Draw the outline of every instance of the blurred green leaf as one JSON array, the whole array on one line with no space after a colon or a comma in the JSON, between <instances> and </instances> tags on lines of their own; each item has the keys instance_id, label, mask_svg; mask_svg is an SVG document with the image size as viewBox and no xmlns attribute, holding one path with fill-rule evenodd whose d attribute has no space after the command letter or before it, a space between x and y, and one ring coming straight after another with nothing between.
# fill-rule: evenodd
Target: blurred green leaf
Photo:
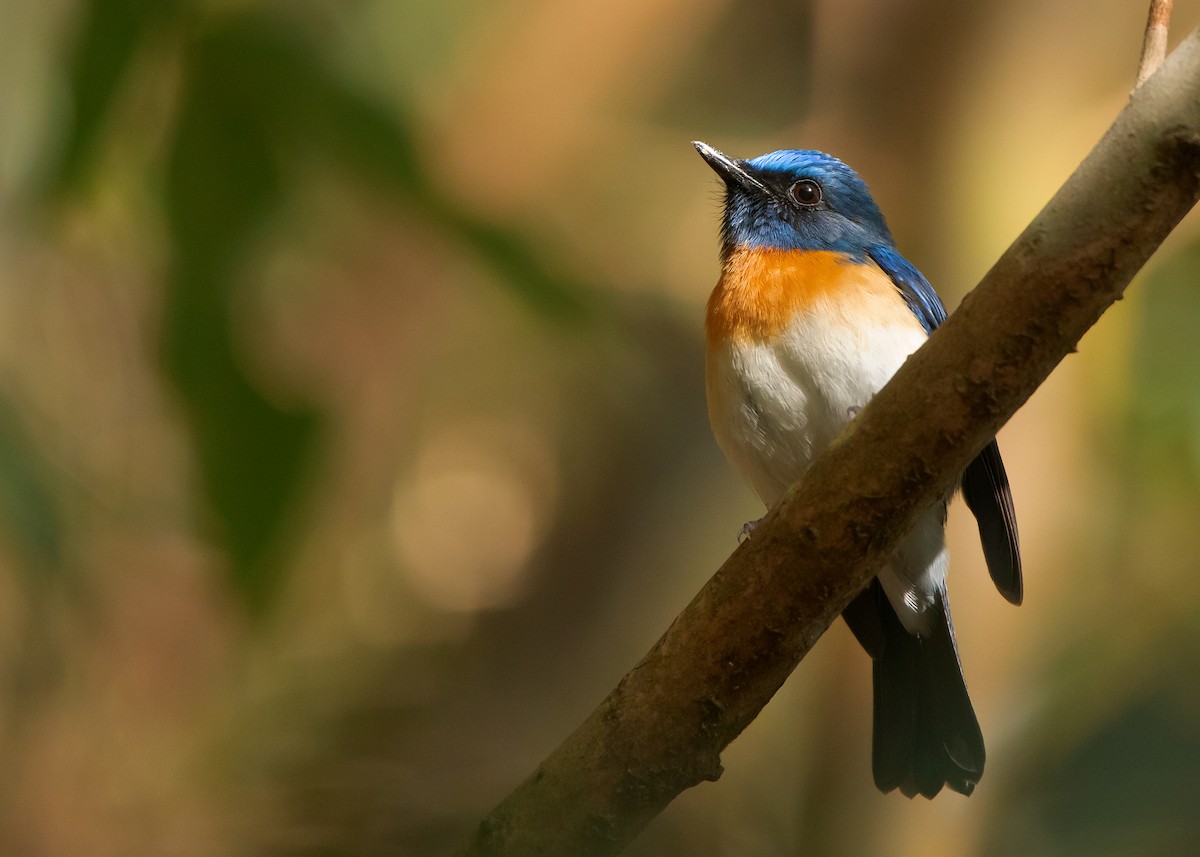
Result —
<instances>
[{"instance_id":1,"label":"blurred green leaf","mask_svg":"<svg viewBox=\"0 0 1200 857\"><path fill-rule=\"evenodd\" d=\"M297 73L288 80L291 95L290 114L278 117L288 129L287 139L358 173L360 177L403 195L421 214L471 250L499 275L500 281L531 308L559 321L580 322L587 313L583 297L588 287L550 272L532 243L517 230L479 217L430 185L419 160L410 128L402 118L366 97L298 52L299 45L281 42L276 39L269 52L260 44L253 52L258 56L273 55L275 68L293 64ZM265 32L260 41L268 42L274 35Z\"/></svg>"},{"instance_id":2,"label":"blurred green leaf","mask_svg":"<svg viewBox=\"0 0 1200 857\"><path fill-rule=\"evenodd\" d=\"M267 401L247 379L237 357L226 305L214 292L215 283L187 270L185 262L175 271L167 296L163 351L166 368L183 401L194 440L208 499L216 516L217 533L229 551L233 583L255 613L265 609L276 589L283 563L281 538L295 513L312 456L320 418L315 409L282 409Z\"/></svg>"},{"instance_id":3,"label":"blurred green leaf","mask_svg":"<svg viewBox=\"0 0 1200 857\"><path fill-rule=\"evenodd\" d=\"M53 173L53 184L60 190L75 186L82 180L121 83L141 46L156 29L173 18L182 8L181 0L92 0L83 4L82 25L68 61L69 100L71 109L70 126Z\"/></svg>"},{"instance_id":4,"label":"blurred green leaf","mask_svg":"<svg viewBox=\"0 0 1200 857\"><path fill-rule=\"evenodd\" d=\"M584 319L583 286L552 274L520 231L480 218L438 191L427 179L409 126L395 111L363 93L335 73L318 49L281 15L252 10L217 15L180 43L183 50L177 121L169 139L163 201L171 248L161 345L165 371L178 392L192 431L215 533L229 551L234 584L255 610L264 608L278 583L285 526L295 516L319 432L320 418L315 408L277 406L247 376L229 313L267 227L287 203L288 194L306 159L317 158L402 200L480 258L523 302L555 320ZM111 110L120 83L147 37L185 9L184 0L93 0L72 56L72 99L76 111L54 182L61 188L76 187Z\"/></svg>"},{"instance_id":5,"label":"blurred green leaf","mask_svg":"<svg viewBox=\"0 0 1200 857\"><path fill-rule=\"evenodd\" d=\"M165 308L163 348L166 371L181 395L194 436L208 498L230 556L234 584L254 610L263 610L276 588L282 563L280 538L296 509L318 427L318 412L308 408L284 409L267 400L245 376L230 321L230 301L264 226L285 201L280 159L282 120L290 107L288 81L305 77L303 54L280 54L277 41L247 21L236 20L203 35L189 50L179 120L171 143L165 201L174 257Z\"/></svg>"},{"instance_id":6,"label":"blurred green leaf","mask_svg":"<svg viewBox=\"0 0 1200 857\"><path fill-rule=\"evenodd\" d=\"M61 569L61 523L58 508L50 488L46 465L39 451L7 400L0 398L0 521L15 545L24 551L32 566L38 569Z\"/></svg>"},{"instance_id":7,"label":"blurred green leaf","mask_svg":"<svg viewBox=\"0 0 1200 857\"><path fill-rule=\"evenodd\" d=\"M570 281L551 272L544 264L532 244L519 233L482 219L456 206L434 200L425 200L426 212L471 249L481 260L495 271L517 296L536 309L561 322L580 323L590 316L585 297L592 290L586 284Z\"/></svg>"},{"instance_id":8,"label":"blurred green leaf","mask_svg":"<svg viewBox=\"0 0 1200 857\"><path fill-rule=\"evenodd\" d=\"M296 143L354 173L356 178L381 185L387 190L399 192L413 200L426 200L435 196L420 163L409 127L394 111L372 100L317 65L300 93L304 103L297 103L290 120L296 124L289 136Z\"/></svg>"}]
</instances>

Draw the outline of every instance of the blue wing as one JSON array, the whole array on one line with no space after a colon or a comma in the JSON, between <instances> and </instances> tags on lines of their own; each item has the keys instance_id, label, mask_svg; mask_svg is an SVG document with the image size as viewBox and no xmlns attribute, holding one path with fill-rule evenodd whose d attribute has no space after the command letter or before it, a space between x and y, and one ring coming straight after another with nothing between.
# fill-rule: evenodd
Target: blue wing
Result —
<instances>
[{"instance_id":1,"label":"blue wing","mask_svg":"<svg viewBox=\"0 0 1200 857\"><path fill-rule=\"evenodd\" d=\"M1019 604L1024 596L1017 527L1010 486L997 444L993 439L967 467L962 478L962 488L965 501L976 518L986 562L993 581L1002 595L1011 603ZM868 250L868 255L890 278L926 331L930 333L947 318L946 311L935 291L919 271L893 248L878 246Z\"/></svg>"},{"instance_id":2,"label":"blue wing","mask_svg":"<svg viewBox=\"0 0 1200 857\"><path fill-rule=\"evenodd\" d=\"M870 249L867 254L890 278L928 334L948 318L945 309L933 288L919 271L893 248L878 246Z\"/></svg>"}]
</instances>

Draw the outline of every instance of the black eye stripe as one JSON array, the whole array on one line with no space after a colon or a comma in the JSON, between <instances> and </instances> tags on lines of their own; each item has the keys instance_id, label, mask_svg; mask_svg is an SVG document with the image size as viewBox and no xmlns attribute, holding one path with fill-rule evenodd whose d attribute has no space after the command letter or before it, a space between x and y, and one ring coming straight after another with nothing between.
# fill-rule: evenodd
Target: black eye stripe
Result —
<instances>
[{"instance_id":1,"label":"black eye stripe","mask_svg":"<svg viewBox=\"0 0 1200 857\"><path fill-rule=\"evenodd\" d=\"M823 201L823 190L818 182L812 179L801 179L793 184L789 189L788 194L793 201L804 208L814 208Z\"/></svg>"}]
</instances>

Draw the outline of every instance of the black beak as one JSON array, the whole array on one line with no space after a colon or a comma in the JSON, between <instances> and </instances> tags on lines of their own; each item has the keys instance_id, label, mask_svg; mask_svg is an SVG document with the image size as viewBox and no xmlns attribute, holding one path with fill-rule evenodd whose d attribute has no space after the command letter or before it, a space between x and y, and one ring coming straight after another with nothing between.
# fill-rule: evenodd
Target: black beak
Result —
<instances>
[{"instance_id":1,"label":"black beak","mask_svg":"<svg viewBox=\"0 0 1200 857\"><path fill-rule=\"evenodd\" d=\"M712 168L725 182L731 188L739 187L749 191L757 191L765 195L770 196L770 190L757 178L748 171L745 165L745 161L734 160L710 145L694 140L693 144L699 153Z\"/></svg>"}]
</instances>

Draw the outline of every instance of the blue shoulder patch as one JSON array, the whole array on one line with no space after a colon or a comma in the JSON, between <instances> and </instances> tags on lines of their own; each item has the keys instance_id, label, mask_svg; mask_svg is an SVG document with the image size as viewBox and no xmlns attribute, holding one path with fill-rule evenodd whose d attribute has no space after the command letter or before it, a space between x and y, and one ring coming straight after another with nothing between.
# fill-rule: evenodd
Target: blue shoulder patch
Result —
<instances>
[{"instance_id":1,"label":"blue shoulder patch","mask_svg":"<svg viewBox=\"0 0 1200 857\"><path fill-rule=\"evenodd\" d=\"M868 248L867 255L888 275L928 334L947 319L947 313L939 297L930 284L917 269L893 248L880 245Z\"/></svg>"}]
</instances>

